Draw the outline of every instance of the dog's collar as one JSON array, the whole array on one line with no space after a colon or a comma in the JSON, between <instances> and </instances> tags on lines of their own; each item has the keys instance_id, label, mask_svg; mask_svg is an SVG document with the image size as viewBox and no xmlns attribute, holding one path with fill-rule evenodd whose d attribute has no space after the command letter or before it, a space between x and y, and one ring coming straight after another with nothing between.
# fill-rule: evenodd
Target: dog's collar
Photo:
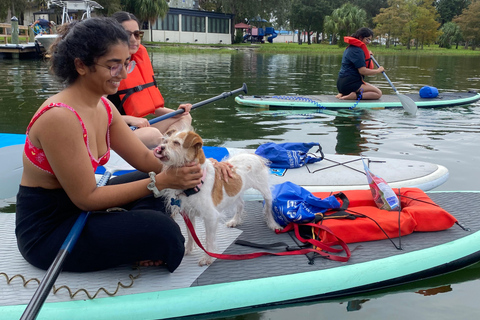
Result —
<instances>
[{"instance_id":1,"label":"dog's collar","mask_svg":"<svg viewBox=\"0 0 480 320\"><path fill-rule=\"evenodd\" d=\"M201 182L196 186L195 187L184 190L183 192L187 197L197 193L201 191L201 187L203 184L205 180L206 176L206 169L203 169L203 176Z\"/></svg>"}]
</instances>

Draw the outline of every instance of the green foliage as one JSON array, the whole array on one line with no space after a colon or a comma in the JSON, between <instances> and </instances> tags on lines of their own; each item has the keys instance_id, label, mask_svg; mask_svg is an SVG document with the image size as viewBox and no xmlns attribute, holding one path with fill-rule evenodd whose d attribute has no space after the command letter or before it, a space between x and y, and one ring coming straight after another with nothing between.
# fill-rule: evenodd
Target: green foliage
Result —
<instances>
[{"instance_id":1,"label":"green foliage","mask_svg":"<svg viewBox=\"0 0 480 320\"><path fill-rule=\"evenodd\" d=\"M401 37L403 28L406 24L408 20L405 4L405 0L388 0L389 6L385 8L380 9L380 13L374 17L373 21L376 25L376 28L374 30L375 34L383 37L385 34L387 38L386 44L387 48L390 46L391 42L396 39Z\"/></svg>"},{"instance_id":2,"label":"green foliage","mask_svg":"<svg viewBox=\"0 0 480 320\"><path fill-rule=\"evenodd\" d=\"M415 11L411 14L414 18L415 27L413 31L413 35L415 39L416 46L421 45L423 49L423 44L431 44L437 39L440 34L438 30L440 26L440 22L437 22L438 17L438 13L433 5L427 2L423 2L413 10Z\"/></svg>"},{"instance_id":3,"label":"green foliage","mask_svg":"<svg viewBox=\"0 0 480 320\"><path fill-rule=\"evenodd\" d=\"M13 17L14 16L15 16L20 20L28 5L29 5L29 1L27 0L0 0L0 20L2 20L6 19L8 14L8 10L10 10Z\"/></svg>"},{"instance_id":4,"label":"green foliage","mask_svg":"<svg viewBox=\"0 0 480 320\"><path fill-rule=\"evenodd\" d=\"M480 43L480 0L474 0L467 8L463 10L462 14L453 20L453 22L457 23L459 26L463 35L463 39L467 41L466 45L470 44L473 51Z\"/></svg>"},{"instance_id":5,"label":"green foliage","mask_svg":"<svg viewBox=\"0 0 480 320\"><path fill-rule=\"evenodd\" d=\"M453 20L457 16L461 14L463 10L469 6L472 0L438 0L434 2L439 14L439 20L442 25Z\"/></svg>"},{"instance_id":6,"label":"green foliage","mask_svg":"<svg viewBox=\"0 0 480 320\"><path fill-rule=\"evenodd\" d=\"M379 14L381 9L384 8L388 7L388 1L386 0L350 0L349 2L354 5L366 11L368 24L371 27L372 25L373 18Z\"/></svg>"},{"instance_id":7,"label":"green foliage","mask_svg":"<svg viewBox=\"0 0 480 320\"><path fill-rule=\"evenodd\" d=\"M458 45L461 40L462 40L462 36L460 28L456 23L452 22L447 22L442 26L441 31L442 33L439 38L439 46L445 48L450 49L452 45L452 43L456 43L456 47L458 50Z\"/></svg>"},{"instance_id":8,"label":"green foliage","mask_svg":"<svg viewBox=\"0 0 480 320\"><path fill-rule=\"evenodd\" d=\"M155 22L159 17L161 18L165 17L169 9L168 5L165 0L122 0L122 4L125 11L133 13L140 21L148 21L151 23Z\"/></svg>"},{"instance_id":9,"label":"green foliage","mask_svg":"<svg viewBox=\"0 0 480 320\"><path fill-rule=\"evenodd\" d=\"M341 7L337 9L333 10L332 15L325 18L324 29L327 34L332 34L334 39L338 37L339 41L338 45L343 48L345 45L343 38L348 35L352 34L360 28L365 26L367 21L366 14L365 10L359 8L349 3L346 3Z\"/></svg>"},{"instance_id":10,"label":"green foliage","mask_svg":"<svg viewBox=\"0 0 480 320\"><path fill-rule=\"evenodd\" d=\"M201 0L199 3L201 9L210 11L213 10L217 12L227 13L235 15L235 23L239 23L241 22L248 23L248 21L258 16L268 21L275 19L276 26L281 26L286 25L287 16L293 0L213 0Z\"/></svg>"},{"instance_id":11,"label":"green foliage","mask_svg":"<svg viewBox=\"0 0 480 320\"><path fill-rule=\"evenodd\" d=\"M333 1L329 0L298 0L293 2L290 17L290 26L294 29L306 31L308 35L308 44L311 44L310 33L315 32L321 33L323 30L324 17L332 12L333 8Z\"/></svg>"},{"instance_id":12,"label":"green foliage","mask_svg":"<svg viewBox=\"0 0 480 320\"><path fill-rule=\"evenodd\" d=\"M110 16L114 13L119 11L123 11L121 1L119 0L96 0L99 4L103 6L105 8L104 9L100 11L106 16ZM94 11L97 12L97 11L98 10Z\"/></svg>"}]
</instances>

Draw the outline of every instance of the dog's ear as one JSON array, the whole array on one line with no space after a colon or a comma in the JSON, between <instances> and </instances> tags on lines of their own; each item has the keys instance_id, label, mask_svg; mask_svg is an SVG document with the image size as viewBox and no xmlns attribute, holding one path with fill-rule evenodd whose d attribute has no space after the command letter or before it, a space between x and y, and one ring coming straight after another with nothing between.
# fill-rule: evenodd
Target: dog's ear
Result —
<instances>
[{"instance_id":1,"label":"dog's ear","mask_svg":"<svg viewBox=\"0 0 480 320\"><path fill-rule=\"evenodd\" d=\"M164 134L164 136L168 136L169 137L173 135L173 134L177 132L177 129L173 128L169 130Z\"/></svg>"},{"instance_id":2,"label":"dog's ear","mask_svg":"<svg viewBox=\"0 0 480 320\"><path fill-rule=\"evenodd\" d=\"M195 151L195 159L196 157L201 165L205 162L205 156L203 150L202 151L203 142L202 138L196 133L192 131L188 132L186 137L184 141L184 147L187 148L193 148Z\"/></svg>"}]
</instances>

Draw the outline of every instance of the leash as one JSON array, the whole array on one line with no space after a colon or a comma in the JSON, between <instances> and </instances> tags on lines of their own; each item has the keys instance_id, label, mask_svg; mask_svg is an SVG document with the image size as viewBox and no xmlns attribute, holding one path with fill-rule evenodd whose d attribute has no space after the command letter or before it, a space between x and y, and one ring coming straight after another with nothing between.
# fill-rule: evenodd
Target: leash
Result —
<instances>
[{"instance_id":1,"label":"leash","mask_svg":"<svg viewBox=\"0 0 480 320\"><path fill-rule=\"evenodd\" d=\"M351 253L346 243L339 239L334 242L326 244L314 239L305 239L299 235L298 225L293 223L289 225L282 231L276 231L276 233L283 233L293 229L294 227L297 238L304 243L308 243L322 249L307 248L292 250L288 250L288 245L286 251L280 252L257 252L245 254L219 254L210 252L205 249L198 238L192 223L188 216L184 211L181 214L196 244L207 254L212 257L225 260L243 260L252 259L267 255L280 256L301 255L305 255L309 253L316 253L325 258L336 261L345 262L349 260ZM333 233L328 227L316 225L319 228L333 235ZM337 253L341 252L345 250L346 256L339 256L330 254L326 252ZM340 245L342 249L331 248L330 245Z\"/></svg>"}]
</instances>

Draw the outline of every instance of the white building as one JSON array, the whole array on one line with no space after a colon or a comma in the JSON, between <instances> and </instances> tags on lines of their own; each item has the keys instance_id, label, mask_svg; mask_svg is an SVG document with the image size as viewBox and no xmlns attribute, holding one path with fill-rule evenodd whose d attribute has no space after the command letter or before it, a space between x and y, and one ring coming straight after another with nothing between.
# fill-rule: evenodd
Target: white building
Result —
<instances>
[{"instance_id":1,"label":"white building","mask_svg":"<svg viewBox=\"0 0 480 320\"><path fill-rule=\"evenodd\" d=\"M196 10L188 9L170 8L166 17L157 19L157 21L150 26L150 30L145 30L146 32L144 39L148 41L163 42L188 43L211 44L216 44L220 43L227 44L231 44L233 36L233 21L234 15Z\"/></svg>"}]
</instances>

